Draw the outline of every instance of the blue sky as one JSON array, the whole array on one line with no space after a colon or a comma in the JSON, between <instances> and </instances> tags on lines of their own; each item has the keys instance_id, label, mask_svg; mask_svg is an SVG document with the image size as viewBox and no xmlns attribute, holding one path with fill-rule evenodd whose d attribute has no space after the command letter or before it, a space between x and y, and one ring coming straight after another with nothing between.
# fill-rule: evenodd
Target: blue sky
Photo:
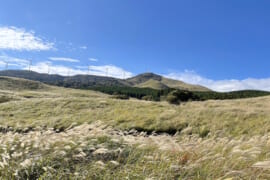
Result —
<instances>
[{"instance_id":1,"label":"blue sky","mask_svg":"<svg viewBox=\"0 0 270 180\"><path fill-rule=\"evenodd\" d=\"M256 1L252 0L190 0L186 1L178 0L163 1L159 0L136 1L132 0L48 0L44 1L32 0L25 1L15 0L2 0L0 8L0 69L6 69L8 64L8 69L28 69L28 63L32 62L31 70L52 74L56 73L64 75L83 74L107 75L120 78L129 77L144 72L152 72L191 83L204 85L218 91L226 91L244 89L255 89L270 90L270 60L270 1L264 0Z\"/></svg>"}]
</instances>

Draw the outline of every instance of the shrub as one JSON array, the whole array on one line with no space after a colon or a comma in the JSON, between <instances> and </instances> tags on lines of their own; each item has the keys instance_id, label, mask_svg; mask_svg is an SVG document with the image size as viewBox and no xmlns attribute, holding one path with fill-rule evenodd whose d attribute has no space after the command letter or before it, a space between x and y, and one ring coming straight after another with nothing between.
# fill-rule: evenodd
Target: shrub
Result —
<instances>
[{"instance_id":1,"label":"shrub","mask_svg":"<svg viewBox=\"0 0 270 180\"><path fill-rule=\"evenodd\" d=\"M10 101L12 99L4 96L0 96L0 103L4 103Z\"/></svg>"},{"instance_id":2,"label":"shrub","mask_svg":"<svg viewBox=\"0 0 270 180\"><path fill-rule=\"evenodd\" d=\"M177 96L170 94L169 94L166 99L170 104L179 104L179 100L178 100Z\"/></svg>"},{"instance_id":3,"label":"shrub","mask_svg":"<svg viewBox=\"0 0 270 180\"><path fill-rule=\"evenodd\" d=\"M198 100L199 98L194 94L192 92L180 90L173 90L173 91L169 93L167 97L167 101L172 104L179 104L181 102L186 102L190 100Z\"/></svg>"}]
</instances>

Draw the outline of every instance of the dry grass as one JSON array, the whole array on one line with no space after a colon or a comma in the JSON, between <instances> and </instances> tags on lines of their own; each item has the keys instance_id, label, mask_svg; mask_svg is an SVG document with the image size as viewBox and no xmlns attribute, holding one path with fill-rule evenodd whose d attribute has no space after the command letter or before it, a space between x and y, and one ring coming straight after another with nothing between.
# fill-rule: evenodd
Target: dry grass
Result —
<instances>
[{"instance_id":1,"label":"dry grass","mask_svg":"<svg viewBox=\"0 0 270 180\"><path fill-rule=\"evenodd\" d=\"M189 102L178 106L170 105L165 102L147 102L132 99L128 101L108 98L103 94L90 91L76 90L60 88L53 88L49 91L0 91L0 96L11 99L5 103L1 103L0 110L0 124L3 126L11 126L16 128L33 127L40 126L45 127L67 127L74 122L78 123L89 122L89 123L100 120L105 123L121 129L136 129L146 131L173 132L181 130L187 126L192 129L191 134L199 134L206 130L212 135L218 133L223 136L232 137L243 135L251 136L256 135L262 135L266 133L270 130L270 110L270 97L236 100L215 101L195 102Z\"/></svg>"},{"instance_id":2,"label":"dry grass","mask_svg":"<svg viewBox=\"0 0 270 180\"><path fill-rule=\"evenodd\" d=\"M151 79L143 83L141 83L137 85L136 86L136 87L145 88L151 88L160 90L161 89L165 89L169 87L167 86L161 82L156 80Z\"/></svg>"},{"instance_id":3,"label":"dry grass","mask_svg":"<svg viewBox=\"0 0 270 180\"><path fill-rule=\"evenodd\" d=\"M0 86L0 134L0 176L4 179L33 179L37 178L44 179L122 179L123 177L131 179L142 179L146 178L159 179L224 179L228 178L241 179L269 179L270 169L270 120L270 97L236 100L195 102L189 102L178 106L170 105L165 102L150 102L134 100L119 100L110 98L106 95L96 92L52 87L48 86L34 90L18 86L14 90L10 90L14 84L10 83L8 87ZM179 132L174 136L163 134L153 134L149 136L144 132L138 132L132 129L151 132Z\"/></svg>"}]
</instances>

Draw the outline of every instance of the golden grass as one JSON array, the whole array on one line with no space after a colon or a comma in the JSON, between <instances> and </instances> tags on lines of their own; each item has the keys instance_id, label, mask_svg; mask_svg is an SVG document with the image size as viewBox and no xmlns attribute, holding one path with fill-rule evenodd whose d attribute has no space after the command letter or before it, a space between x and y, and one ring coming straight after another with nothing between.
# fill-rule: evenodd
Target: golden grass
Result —
<instances>
[{"instance_id":1,"label":"golden grass","mask_svg":"<svg viewBox=\"0 0 270 180\"><path fill-rule=\"evenodd\" d=\"M0 76L0 89L7 90L13 90L11 91L18 90L32 90L47 89L50 87L46 85L45 84L34 81L21 79L17 78L13 78Z\"/></svg>"},{"instance_id":2,"label":"golden grass","mask_svg":"<svg viewBox=\"0 0 270 180\"><path fill-rule=\"evenodd\" d=\"M161 82L156 80L151 79L143 83L138 84L137 86L136 84L136 87L145 88L150 88L157 89L159 90L168 88L168 86L167 86Z\"/></svg>"},{"instance_id":3,"label":"golden grass","mask_svg":"<svg viewBox=\"0 0 270 180\"><path fill-rule=\"evenodd\" d=\"M199 134L202 129L208 129L212 135L219 133L228 136L237 136L245 134L250 136L255 135L261 135L270 131L270 102L270 97L266 97L237 100L211 101L199 102L189 102L178 106L170 105L165 102L150 102L135 100L119 100L108 98L108 96L103 94L91 91L77 90L61 88L51 88L51 90L27 91L0 91L0 96L4 96L13 99L5 103L1 103L0 110L0 124L3 126L11 126L18 128L32 126L62 127L67 127L74 122L80 123L100 120L105 123L121 129L139 129L147 131L158 131L165 132L181 130L187 126L192 127L192 134Z\"/></svg>"},{"instance_id":4,"label":"golden grass","mask_svg":"<svg viewBox=\"0 0 270 180\"><path fill-rule=\"evenodd\" d=\"M174 88L187 90L192 91L211 91L211 90L205 87L198 85L194 85L185 83L181 81L174 80L166 78L163 77L161 81L161 83L162 83L169 87Z\"/></svg>"},{"instance_id":5,"label":"golden grass","mask_svg":"<svg viewBox=\"0 0 270 180\"><path fill-rule=\"evenodd\" d=\"M23 86L18 86L13 83L6 87L0 85L0 98L4 99L0 104L0 154L0 176L5 179L19 178L62 179L119 179L123 178L136 179L150 178L155 179L224 179L228 178L243 179L269 179L270 161L270 97L265 97L236 100L193 102L184 103L179 106L171 105L165 102L151 102L132 99L128 100L119 100L110 98L106 95L91 91L62 88L47 86L33 90ZM141 131L174 132L179 131L178 135L172 136L162 134L146 136L144 132L140 135L126 134L124 130L136 129ZM98 122L103 125L94 125ZM9 89L14 86L14 90Z\"/></svg>"}]
</instances>

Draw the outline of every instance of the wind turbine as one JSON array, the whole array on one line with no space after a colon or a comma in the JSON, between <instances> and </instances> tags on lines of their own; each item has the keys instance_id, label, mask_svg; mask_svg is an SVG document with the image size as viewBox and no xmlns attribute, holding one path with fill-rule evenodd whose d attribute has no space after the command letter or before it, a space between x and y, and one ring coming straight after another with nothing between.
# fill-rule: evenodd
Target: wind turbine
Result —
<instances>
[{"instance_id":1,"label":"wind turbine","mask_svg":"<svg viewBox=\"0 0 270 180\"><path fill-rule=\"evenodd\" d=\"M32 61L33 60L29 60L29 71L31 71Z\"/></svg>"},{"instance_id":2,"label":"wind turbine","mask_svg":"<svg viewBox=\"0 0 270 180\"><path fill-rule=\"evenodd\" d=\"M47 63L48 69L48 76L50 73L50 65L51 64Z\"/></svg>"},{"instance_id":3,"label":"wind turbine","mask_svg":"<svg viewBox=\"0 0 270 180\"><path fill-rule=\"evenodd\" d=\"M108 70L109 70L107 66L106 68L106 75L108 78Z\"/></svg>"},{"instance_id":4,"label":"wind turbine","mask_svg":"<svg viewBox=\"0 0 270 180\"><path fill-rule=\"evenodd\" d=\"M8 61L4 62L6 63L5 69L8 70L9 61L8 63Z\"/></svg>"}]
</instances>

